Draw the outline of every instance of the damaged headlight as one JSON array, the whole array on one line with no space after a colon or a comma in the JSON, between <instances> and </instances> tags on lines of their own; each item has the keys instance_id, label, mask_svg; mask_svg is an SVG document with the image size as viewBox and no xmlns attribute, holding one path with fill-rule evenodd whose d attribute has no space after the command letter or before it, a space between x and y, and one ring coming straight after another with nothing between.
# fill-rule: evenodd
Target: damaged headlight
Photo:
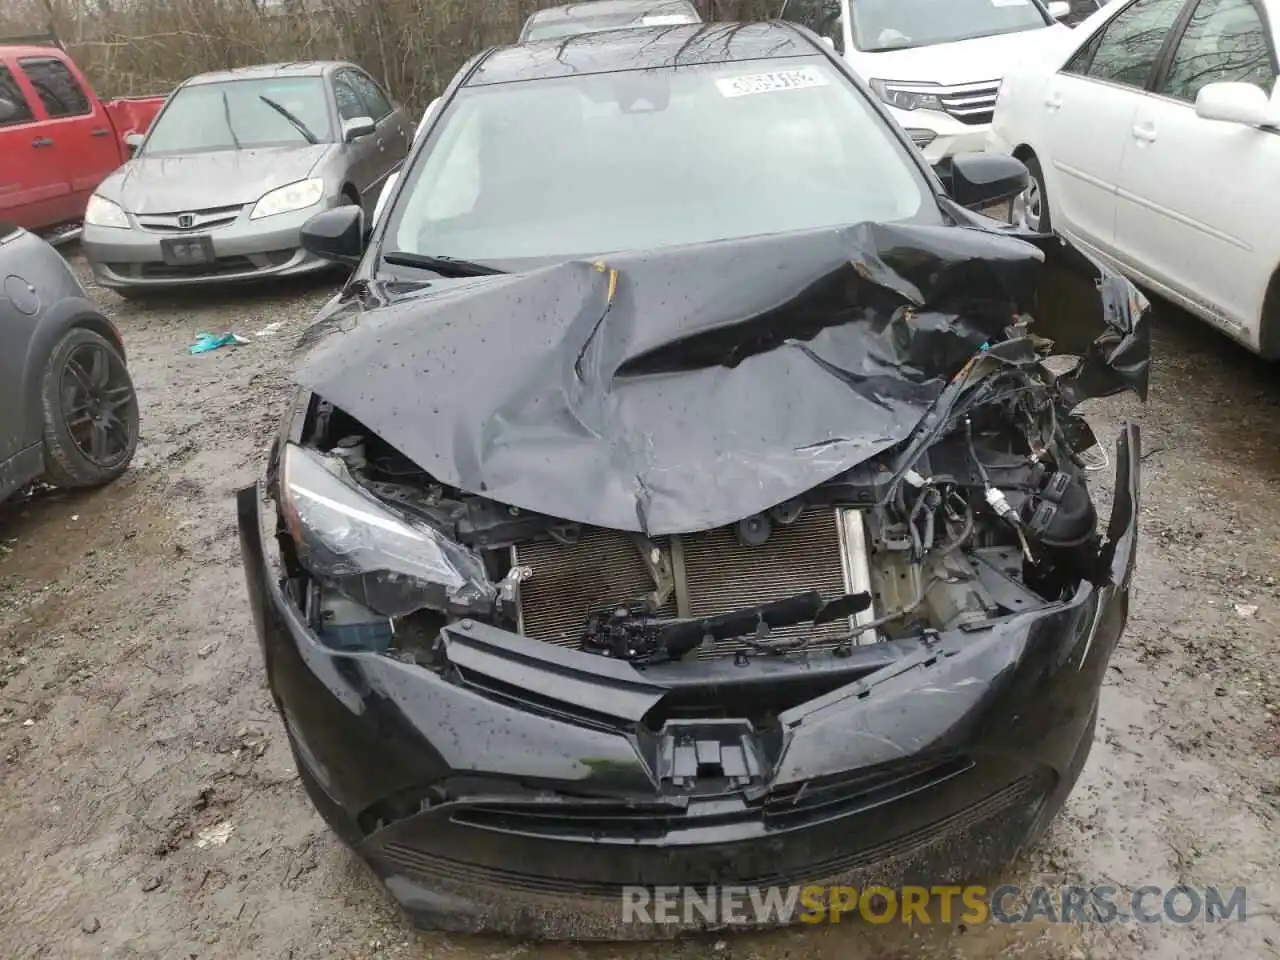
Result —
<instances>
[{"instance_id":1,"label":"damaged headlight","mask_svg":"<svg viewBox=\"0 0 1280 960\"><path fill-rule=\"evenodd\" d=\"M279 494L282 516L296 546L298 560L311 574L338 587L342 592L385 617L397 617L425 608L460 615L485 616L493 611L499 588L488 579L481 558L431 527L401 515L356 484L341 461L291 443L282 447Z\"/></svg>"}]
</instances>

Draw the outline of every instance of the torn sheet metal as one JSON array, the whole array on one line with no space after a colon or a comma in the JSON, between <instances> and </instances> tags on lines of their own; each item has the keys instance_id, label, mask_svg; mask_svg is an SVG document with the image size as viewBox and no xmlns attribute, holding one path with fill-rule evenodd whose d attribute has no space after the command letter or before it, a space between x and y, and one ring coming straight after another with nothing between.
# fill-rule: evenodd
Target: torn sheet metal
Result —
<instances>
[{"instance_id":1,"label":"torn sheet metal","mask_svg":"<svg viewBox=\"0 0 1280 960\"><path fill-rule=\"evenodd\" d=\"M1131 286L1056 239L957 227L862 224L850 227L609 257L607 263L572 261L522 274L440 282L361 316L339 311L311 332L297 380L358 419L442 482L518 507L588 524L655 535L711 529L779 504L910 438L955 373L981 348L1001 342L1020 315L1035 316L1032 332L1053 339L1085 359L1068 380L1072 401L1128 388L1145 397L1149 345L1144 304Z\"/></svg>"}]
</instances>

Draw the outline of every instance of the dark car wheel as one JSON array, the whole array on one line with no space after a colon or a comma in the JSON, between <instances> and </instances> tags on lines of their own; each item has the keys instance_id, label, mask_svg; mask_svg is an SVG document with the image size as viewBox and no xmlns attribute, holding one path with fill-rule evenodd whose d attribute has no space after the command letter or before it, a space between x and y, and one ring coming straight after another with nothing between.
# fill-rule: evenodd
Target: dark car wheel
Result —
<instances>
[{"instance_id":1,"label":"dark car wheel","mask_svg":"<svg viewBox=\"0 0 1280 960\"><path fill-rule=\"evenodd\" d=\"M134 455L138 439L139 415L135 390L120 351L109 341L90 329L80 328L70 330L53 350L45 369L42 388L46 481L59 487L88 487L106 484L123 473Z\"/></svg>"},{"instance_id":2,"label":"dark car wheel","mask_svg":"<svg viewBox=\"0 0 1280 960\"><path fill-rule=\"evenodd\" d=\"M1023 193L1014 199L1012 221L1017 225L1038 233L1051 233L1052 229L1047 193L1045 187L1043 172L1037 157L1030 155L1024 161L1032 180Z\"/></svg>"}]
</instances>

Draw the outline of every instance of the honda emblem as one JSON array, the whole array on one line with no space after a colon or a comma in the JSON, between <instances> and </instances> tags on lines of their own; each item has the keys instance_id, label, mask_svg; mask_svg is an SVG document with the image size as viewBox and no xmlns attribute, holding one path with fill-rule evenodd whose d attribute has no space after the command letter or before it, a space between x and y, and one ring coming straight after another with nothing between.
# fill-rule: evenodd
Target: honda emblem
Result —
<instances>
[{"instance_id":1,"label":"honda emblem","mask_svg":"<svg viewBox=\"0 0 1280 960\"><path fill-rule=\"evenodd\" d=\"M194 215L189 213L185 213L178 216L178 226L183 229L190 229L194 224Z\"/></svg>"}]
</instances>

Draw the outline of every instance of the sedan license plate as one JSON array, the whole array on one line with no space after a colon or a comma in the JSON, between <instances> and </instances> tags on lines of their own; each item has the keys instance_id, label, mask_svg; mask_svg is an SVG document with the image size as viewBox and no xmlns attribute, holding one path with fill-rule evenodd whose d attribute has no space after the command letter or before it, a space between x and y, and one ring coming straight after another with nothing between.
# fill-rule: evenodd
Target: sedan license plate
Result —
<instances>
[{"instance_id":1,"label":"sedan license plate","mask_svg":"<svg viewBox=\"0 0 1280 960\"><path fill-rule=\"evenodd\" d=\"M214 262L215 256L211 238L207 236L191 236L187 237L165 239L161 240L161 252L165 263L170 266L204 265Z\"/></svg>"}]
</instances>

